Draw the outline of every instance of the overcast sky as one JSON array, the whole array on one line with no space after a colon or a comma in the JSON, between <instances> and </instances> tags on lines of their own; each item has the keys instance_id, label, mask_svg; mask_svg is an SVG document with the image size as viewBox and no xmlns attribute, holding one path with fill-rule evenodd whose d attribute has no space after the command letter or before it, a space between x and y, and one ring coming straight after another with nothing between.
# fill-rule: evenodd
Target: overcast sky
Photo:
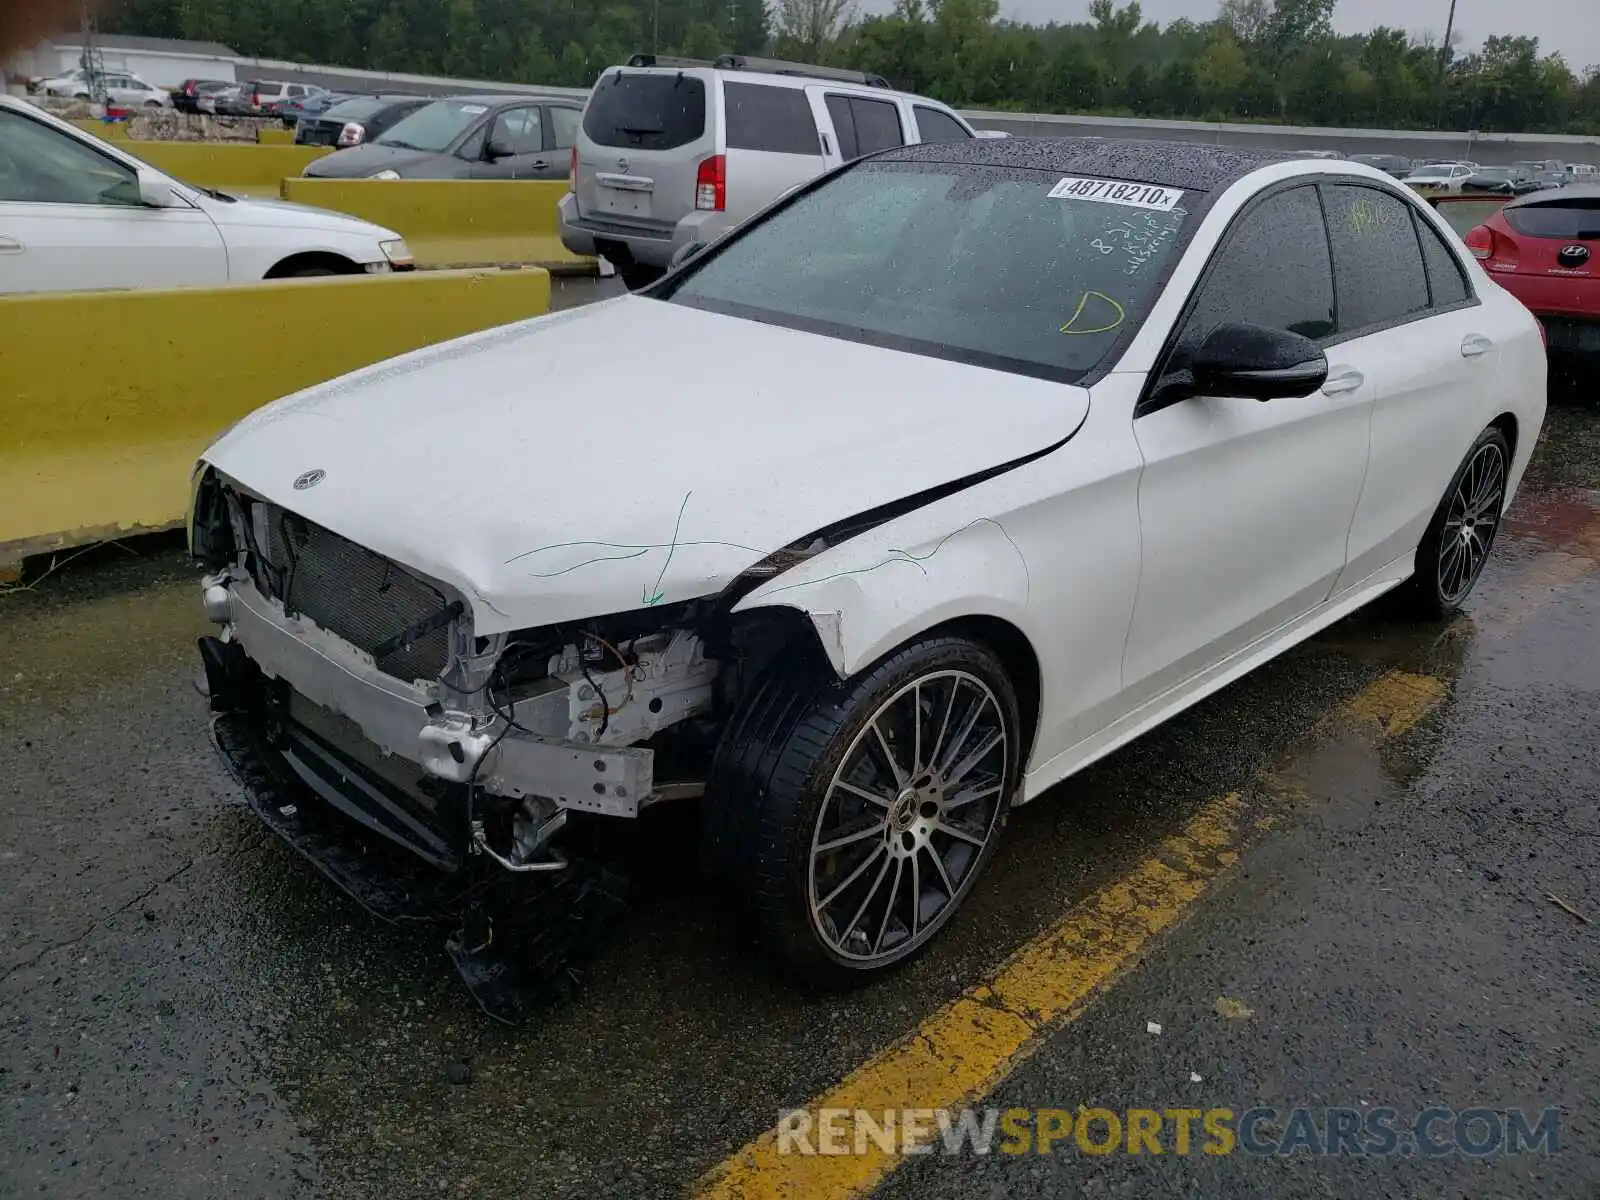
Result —
<instances>
[{"instance_id":1,"label":"overcast sky","mask_svg":"<svg viewBox=\"0 0 1600 1200\"><path fill-rule=\"evenodd\" d=\"M1537 36L1545 53L1558 49L1576 71L1600 62L1600 4L1590 0L1457 0L1456 26L1462 35L1461 48L1475 49L1487 35L1499 33ZM1340 32L1364 32L1379 24L1399 25L1415 33L1430 29L1437 39L1442 37L1450 0L1338 0L1333 22ZM1002 16L1037 23L1086 20L1090 0L1000 0ZM1180 16L1204 21L1214 16L1221 0L1140 0L1145 19L1165 23ZM893 0L856 0L862 14L889 11Z\"/></svg>"}]
</instances>

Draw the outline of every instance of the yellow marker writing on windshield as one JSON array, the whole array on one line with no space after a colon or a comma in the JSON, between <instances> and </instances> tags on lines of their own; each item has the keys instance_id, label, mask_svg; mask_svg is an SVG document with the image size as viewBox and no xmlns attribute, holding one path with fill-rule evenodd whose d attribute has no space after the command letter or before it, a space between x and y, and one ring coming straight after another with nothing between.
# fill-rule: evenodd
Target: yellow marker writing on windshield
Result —
<instances>
[{"instance_id":1,"label":"yellow marker writing on windshield","mask_svg":"<svg viewBox=\"0 0 1600 1200\"><path fill-rule=\"evenodd\" d=\"M1084 292L1079 304L1071 317L1060 329L1061 334L1076 335L1091 335L1109 332L1117 328L1125 319L1125 310L1117 300L1101 292L1095 291ZM1074 328L1075 324L1081 317L1091 297L1099 297L1115 310L1115 317L1108 323L1092 328Z\"/></svg>"}]
</instances>

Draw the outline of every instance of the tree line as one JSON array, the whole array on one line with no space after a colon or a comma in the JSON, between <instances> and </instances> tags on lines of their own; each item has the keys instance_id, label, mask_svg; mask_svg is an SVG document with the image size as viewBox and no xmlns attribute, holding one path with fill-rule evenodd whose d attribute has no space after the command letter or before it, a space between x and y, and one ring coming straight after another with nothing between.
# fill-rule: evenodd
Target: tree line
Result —
<instances>
[{"instance_id":1,"label":"tree line","mask_svg":"<svg viewBox=\"0 0 1600 1200\"><path fill-rule=\"evenodd\" d=\"M1349 126L1600 134L1600 65L1570 64L1528 36L1492 36L1470 53L1386 26L1361 35L1337 35L1330 24L1337 0L1224 0L1212 21L1147 22L1137 1L1092 0L1086 21L1032 25L999 19L998 0L899 0L888 15L860 16L851 0L219 0L115 0L100 26L105 31L224 42L242 54L381 70L580 87L589 85L601 69L644 50L706 59L720 53L759 53L874 71L902 87L966 108Z\"/></svg>"}]
</instances>

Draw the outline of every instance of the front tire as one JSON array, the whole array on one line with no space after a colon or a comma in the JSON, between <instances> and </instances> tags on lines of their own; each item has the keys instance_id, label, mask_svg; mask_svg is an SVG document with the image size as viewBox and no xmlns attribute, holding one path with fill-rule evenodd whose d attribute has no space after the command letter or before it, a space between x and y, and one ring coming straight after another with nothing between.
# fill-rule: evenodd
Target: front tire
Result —
<instances>
[{"instance_id":1,"label":"front tire","mask_svg":"<svg viewBox=\"0 0 1600 1200\"><path fill-rule=\"evenodd\" d=\"M1493 425L1479 434L1451 481L1419 545L1409 591L1410 607L1418 616L1437 620L1456 611L1473 589L1483 569L1500 526L1511 462L1510 446L1503 432Z\"/></svg>"},{"instance_id":2,"label":"front tire","mask_svg":"<svg viewBox=\"0 0 1600 1200\"><path fill-rule=\"evenodd\" d=\"M868 982L916 957L951 920L995 850L1020 774L1019 705L1004 665L991 649L962 637L943 635L910 644L855 679L839 682L816 658L790 659L768 674L730 725L716 756L706 802L706 824L713 860L748 903L762 938L792 974L813 985L836 988Z\"/></svg>"}]
</instances>

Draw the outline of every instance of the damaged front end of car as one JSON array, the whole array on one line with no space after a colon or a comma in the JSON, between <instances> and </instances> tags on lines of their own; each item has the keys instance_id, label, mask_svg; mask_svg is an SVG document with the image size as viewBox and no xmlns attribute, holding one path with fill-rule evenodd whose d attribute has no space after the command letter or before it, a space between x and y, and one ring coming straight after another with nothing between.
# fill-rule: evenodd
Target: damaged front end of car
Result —
<instances>
[{"instance_id":1,"label":"damaged front end of car","mask_svg":"<svg viewBox=\"0 0 1600 1200\"><path fill-rule=\"evenodd\" d=\"M713 597L515 632L475 633L470 598L303 517L206 466L197 475L190 522L191 554L206 567L202 606L218 632L200 640L216 744L260 819L371 913L385 920L438 922L450 928L447 949L466 984L489 1015L514 1023L548 984L559 983L624 905L626 874L606 848L615 825L665 801L699 796L725 715L751 679L805 621L791 609L733 616L737 587ZM739 585L746 590L806 551L792 548L746 573Z\"/></svg>"}]
</instances>

